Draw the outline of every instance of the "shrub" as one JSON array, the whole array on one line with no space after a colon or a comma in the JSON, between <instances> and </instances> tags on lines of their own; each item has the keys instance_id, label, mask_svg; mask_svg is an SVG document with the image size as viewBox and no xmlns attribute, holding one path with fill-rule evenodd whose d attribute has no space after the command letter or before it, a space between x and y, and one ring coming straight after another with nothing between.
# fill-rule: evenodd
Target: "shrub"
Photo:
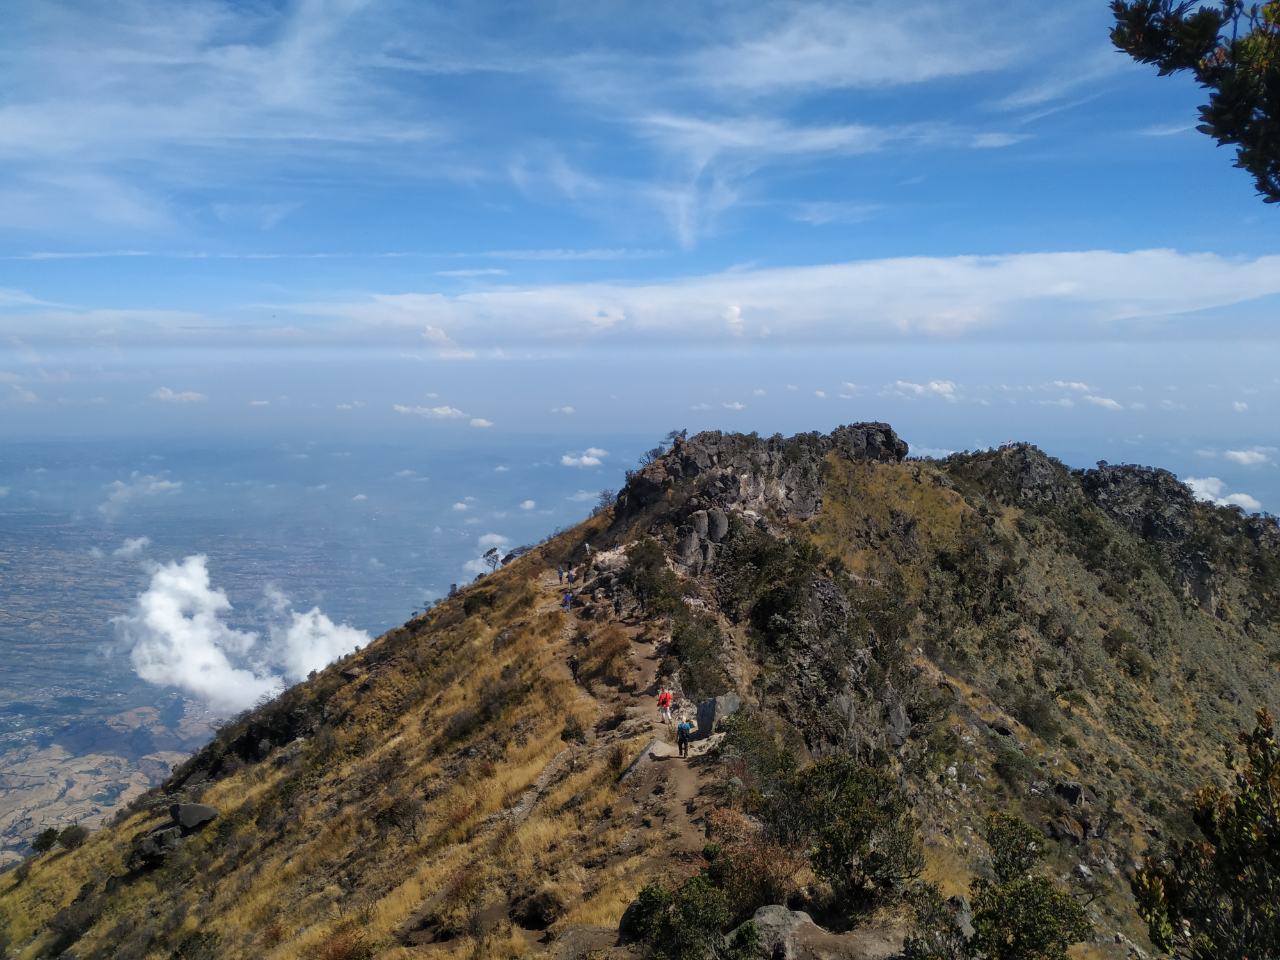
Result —
<instances>
[{"instance_id":1,"label":"shrub","mask_svg":"<svg viewBox=\"0 0 1280 960\"><path fill-rule=\"evenodd\" d=\"M995 812L986 817L984 835L990 850L991 866L998 882L1005 883L1027 876L1035 865L1044 855L1044 839L1040 832L1017 816Z\"/></svg>"},{"instance_id":2,"label":"shrub","mask_svg":"<svg viewBox=\"0 0 1280 960\"><path fill-rule=\"evenodd\" d=\"M732 913L726 895L705 876L697 875L689 878L677 890L670 890L657 883L646 885L640 892L634 918L634 931L650 946L654 960L747 960L756 956L758 949L758 934L753 923L746 924L731 944L725 945L723 936L730 928Z\"/></svg>"},{"instance_id":3,"label":"shrub","mask_svg":"<svg viewBox=\"0 0 1280 960\"><path fill-rule=\"evenodd\" d=\"M967 960L971 956L967 939L959 924L955 911L942 897L937 886L931 883L921 882L912 893L911 898L914 909L914 928L906 937L902 954L908 960Z\"/></svg>"},{"instance_id":4,"label":"shrub","mask_svg":"<svg viewBox=\"0 0 1280 960\"><path fill-rule=\"evenodd\" d=\"M443 726L442 731L445 740L455 740L463 738L474 729L479 719L479 714L477 710L471 707L463 707L450 716Z\"/></svg>"},{"instance_id":5,"label":"shrub","mask_svg":"<svg viewBox=\"0 0 1280 960\"><path fill-rule=\"evenodd\" d=\"M80 847L86 841L90 834L88 829L80 825L74 825L65 829L57 838L57 842L65 848L69 850L74 850Z\"/></svg>"},{"instance_id":6,"label":"shrub","mask_svg":"<svg viewBox=\"0 0 1280 960\"><path fill-rule=\"evenodd\" d=\"M484 610L493 608L496 602L496 594L490 590L476 590L468 595L463 602L463 609L465 616L470 617Z\"/></svg>"},{"instance_id":7,"label":"shrub","mask_svg":"<svg viewBox=\"0 0 1280 960\"><path fill-rule=\"evenodd\" d=\"M1141 917L1147 922L1152 942L1167 952L1189 952L1199 960L1225 960L1237 957L1275 958L1280 936L1280 746L1274 736L1272 719L1265 709L1258 712L1255 730L1238 734L1237 741L1244 750L1244 763L1241 768L1231 747L1227 747L1227 766L1235 771L1233 794L1211 785L1196 791L1192 798L1192 817L1209 842L1184 841L1160 864L1150 859L1131 881Z\"/></svg>"},{"instance_id":8,"label":"shrub","mask_svg":"<svg viewBox=\"0 0 1280 960\"><path fill-rule=\"evenodd\" d=\"M334 927L324 939L312 949L308 955L311 960L368 960L373 954L373 950L366 942L361 934L355 927L354 921L344 920Z\"/></svg>"},{"instance_id":9,"label":"shrub","mask_svg":"<svg viewBox=\"0 0 1280 960\"><path fill-rule=\"evenodd\" d=\"M1070 895L1056 889L1052 880L1046 876L1014 880L997 886L981 879L974 880L971 886L974 913L973 922L975 933L970 947L984 953L989 960L1067 960L1069 946L1088 937L1093 930L1083 909Z\"/></svg>"},{"instance_id":10,"label":"shrub","mask_svg":"<svg viewBox=\"0 0 1280 960\"><path fill-rule=\"evenodd\" d=\"M732 915L731 925L735 926L751 918L759 907L772 904L786 904L798 888L796 878L805 865L804 851L796 846L788 846L766 836L762 829L731 810L715 809L708 816L710 834L715 841L704 848L703 855L710 862L704 873L717 887L725 892Z\"/></svg>"},{"instance_id":11,"label":"shrub","mask_svg":"<svg viewBox=\"0 0 1280 960\"><path fill-rule=\"evenodd\" d=\"M784 795L774 806L774 821L784 828L778 832L783 840L794 839L801 829L809 838L814 871L850 901L861 902L918 878L924 866L921 844L912 815L894 780L882 772L861 766L848 757L832 757L804 770L793 778Z\"/></svg>"},{"instance_id":12,"label":"shrub","mask_svg":"<svg viewBox=\"0 0 1280 960\"><path fill-rule=\"evenodd\" d=\"M55 828L51 827L39 833L31 842L32 849L39 853L44 853L52 849L58 841L59 835L59 831Z\"/></svg>"},{"instance_id":13,"label":"shrub","mask_svg":"<svg viewBox=\"0 0 1280 960\"><path fill-rule=\"evenodd\" d=\"M1000 778L1012 786L1018 786L1025 782L1035 765L1033 761L1019 750L1010 748L1000 749L993 764L995 771Z\"/></svg>"}]
</instances>

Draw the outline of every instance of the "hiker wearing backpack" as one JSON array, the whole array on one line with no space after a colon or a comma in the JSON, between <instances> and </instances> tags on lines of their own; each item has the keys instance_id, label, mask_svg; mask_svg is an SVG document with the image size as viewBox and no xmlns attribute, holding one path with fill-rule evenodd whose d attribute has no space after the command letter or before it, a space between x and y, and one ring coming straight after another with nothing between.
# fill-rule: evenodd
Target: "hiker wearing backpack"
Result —
<instances>
[{"instance_id":1,"label":"hiker wearing backpack","mask_svg":"<svg viewBox=\"0 0 1280 960\"><path fill-rule=\"evenodd\" d=\"M672 692L668 689L664 688L659 695L657 701L661 720L669 724L671 720L671 711L674 698Z\"/></svg>"},{"instance_id":2,"label":"hiker wearing backpack","mask_svg":"<svg viewBox=\"0 0 1280 960\"><path fill-rule=\"evenodd\" d=\"M688 751L691 734L691 727L687 720L682 718L677 728L677 736L679 748L679 756L688 758Z\"/></svg>"},{"instance_id":3,"label":"hiker wearing backpack","mask_svg":"<svg viewBox=\"0 0 1280 960\"><path fill-rule=\"evenodd\" d=\"M578 677L580 665L579 659L576 653L569 658L568 662L575 684L578 680Z\"/></svg>"}]
</instances>

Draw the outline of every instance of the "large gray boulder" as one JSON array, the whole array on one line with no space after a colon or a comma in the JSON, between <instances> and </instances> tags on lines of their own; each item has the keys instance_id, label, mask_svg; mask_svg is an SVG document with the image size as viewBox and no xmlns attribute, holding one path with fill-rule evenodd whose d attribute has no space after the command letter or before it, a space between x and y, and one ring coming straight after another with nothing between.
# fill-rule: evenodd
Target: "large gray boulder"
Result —
<instances>
[{"instance_id":1,"label":"large gray boulder","mask_svg":"<svg viewBox=\"0 0 1280 960\"><path fill-rule=\"evenodd\" d=\"M172 820L186 831L194 830L217 817L220 813L218 808L203 804L173 804L169 810Z\"/></svg>"},{"instance_id":2,"label":"large gray boulder","mask_svg":"<svg viewBox=\"0 0 1280 960\"><path fill-rule=\"evenodd\" d=\"M750 922L754 922L759 936L759 951L761 956L777 960L793 960L799 953L797 930L803 925L812 923L811 917L803 911L793 911L782 905L769 905L757 909ZM726 936L726 943L732 943L742 928L738 927Z\"/></svg>"},{"instance_id":3,"label":"large gray boulder","mask_svg":"<svg viewBox=\"0 0 1280 960\"><path fill-rule=\"evenodd\" d=\"M717 722L724 717L734 713L739 709L740 700L737 694L731 691L720 696L701 702L697 708L697 726L696 739L706 739L714 733Z\"/></svg>"},{"instance_id":4,"label":"large gray boulder","mask_svg":"<svg viewBox=\"0 0 1280 960\"><path fill-rule=\"evenodd\" d=\"M137 848L135 853L137 862L145 866L157 866L182 846L183 836L181 825L170 822L154 829L145 836Z\"/></svg>"}]
</instances>

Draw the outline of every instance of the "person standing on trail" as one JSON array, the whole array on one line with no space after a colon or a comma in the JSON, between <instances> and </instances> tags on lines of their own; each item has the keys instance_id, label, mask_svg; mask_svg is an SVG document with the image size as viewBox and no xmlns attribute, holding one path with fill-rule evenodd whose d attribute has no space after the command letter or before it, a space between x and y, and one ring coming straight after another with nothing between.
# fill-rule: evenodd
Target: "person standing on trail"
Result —
<instances>
[{"instance_id":1,"label":"person standing on trail","mask_svg":"<svg viewBox=\"0 0 1280 960\"><path fill-rule=\"evenodd\" d=\"M683 717L677 728L677 736L680 756L687 758L691 731L691 726Z\"/></svg>"},{"instance_id":2,"label":"person standing on trail","mask_svg":"<svg viewBox=\"0 0 1280 960\"><path fill-rule=\"evenodd\" d=\"M639 596L640 612L643 616L646 612L647 591L642 588L639 592Z\"/></svg>"},{"instance_id":3,"label":"person standing on trail","mask_svg":"<svg viewBox=\"0 0 1280 960\"><path fill-rule=\"evenodd\" d=\"M578 681L578 675L580 666L580 662L578 657L575 652L569 659L568 663L575 683Z\"/></svg>"},{"instance_id":4,"label":"person standing on trail","mask_svg":"<svg viewBox=\"0 0 1280 960\"><path fill-rule=\"evenodd\" d=\"M620 620L622 616L622 601L620 596L616 596L614 602L614 606L615 618Z\"/></svg>"},{"instance_id":5,"label":"person standing on trail","mask_svg":"<svg viewBox=\"0 0 1280 960\"><path fill-rule=\"evenodd\" d=\"M613 543L613 550L617 550L619 546L619 537L615 536Z\"/></svg>"},{"instance_id":6,"label":"person standing on trail","mask_svg":"<svg viewBox=\"0 0 1280 960\"><path fill-rule=\"evenodd\" d=\"M558 567L558 571L559 581L563 585L564 579L564 571L562 567Z\"/></svg>"},{"instance_id":7,"label":"person standing on trail","mask_svg":"<svg viewBox=\"0 0 1280 960\"><path fill-rule=\"evenodd\" d=\"M566 613L570 612L571 606L572 596L570 592L567 591L564 596L563 603Z\"/></svg>"},{"instance_id":8,"label":"person standing on trail","mask_svg":"<svg viewBox=\"0 0 1280 960\"><path fill-rule=\"evenodd\" d=\"M591 554L591 546L589 542L584 544L585 553L587 558L589 559Z\"/></svg>"},{"instance_id":9,"label":"person standing on trail","mask_svg":"<svg viewBox=\"0 0 1280 960\"><path fill-rule=\"evenodd\" d=\"M660 693L657 699L657 703L659 710L661 720L669 724L671 720L671 711L674 697L671 691L664 688Z\"/></svg>"}]
</instances>

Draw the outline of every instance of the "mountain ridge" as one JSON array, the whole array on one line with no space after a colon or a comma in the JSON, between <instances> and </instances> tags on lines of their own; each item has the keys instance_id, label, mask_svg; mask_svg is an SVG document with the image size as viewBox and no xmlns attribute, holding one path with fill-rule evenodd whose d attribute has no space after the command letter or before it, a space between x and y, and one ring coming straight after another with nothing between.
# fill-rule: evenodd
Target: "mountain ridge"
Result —
<instances>
[{"instance_id":1,"label":"mountain ridge","mask_svg":"<svg viewBox=\"0 0 1280 960\"><path fill-rule=\"evenodd\" d=\"M1259 706L1280 707L1280 531L1273 519L1200 502L1166 470L1105 464L1074 472L1029 444L917 461L887 423L782 438L708 432L684 439L629 476L614 505L538 546L266 705L233 721L162 786L76 849L38 856L0 879L6 933L25 957L310 957L636 954L644 948L617 933L624 908L647 883L668 881L706 862L702 845L731 816L761 817L742 790L774 791L786 757L801 770L844 757L888 780L910 810L929 878L949 895L986 870L980 826L986 811L1014 808L1050 838L1051 864L1064 890L1089 889L1095 936L1081 955L1123 957L1147 946L1126 882L1140 856L1192 831L1183 800L1188 790L1225 774L1218 750ZM872 913L847 910L829 882L815 875L786 902L812 910L827 932L805 934L802 955L890 956L911 926L905 900L886 894ZM742 704L685 766L670 750L649 698L665 683L685 714L731 691ZM222 812L154 865L139 863L137 849L176 803L210 803ZM555 568L581 572L567 615ZM584 683L575 685L565 664L578 654Z\"/></svg>"}]
</instances>

